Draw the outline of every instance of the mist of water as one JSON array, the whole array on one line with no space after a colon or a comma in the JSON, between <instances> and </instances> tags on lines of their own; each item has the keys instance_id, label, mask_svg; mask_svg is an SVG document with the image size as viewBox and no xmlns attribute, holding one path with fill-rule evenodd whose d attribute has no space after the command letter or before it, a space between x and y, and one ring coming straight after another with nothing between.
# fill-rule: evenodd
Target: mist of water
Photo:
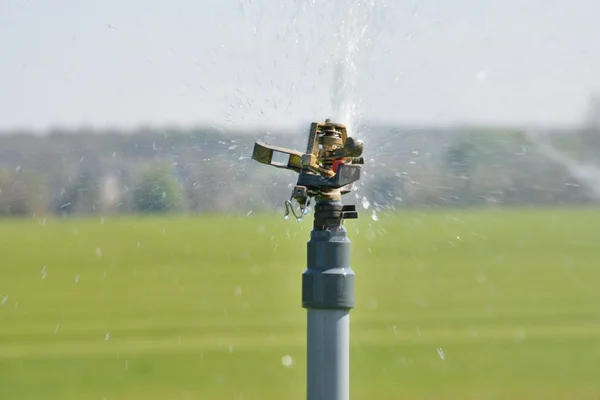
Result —
<instances>
[{"instance_id":1,"label":"mist of water","mask_svg":"<svg viewBox=\"0 0 600 400\"><path fill-rule=\"evenodd\" d=\"M375 28L374 19L378 12L382 10L385 4L383 0L353 0L337 3L333 11L336 24L335 39L332 56L332 76L330 96L331 117L334 121L346 125L349 135L365 139L365 132L357 132L364 112L362 105L362 96L360 83L368 79L369 71L364 68L363 62L368 56L368 52L372 46ZM356 200L365 210L370 207L364 203L370 204L366 194L361 192L368 174L363 173L361 180L355 184L353 189ZM371 217L374 221L378 220L377 211L374 206Z\"/></svg>"},{"instance_id":2,"label":"mist of water","mask_svg":"<svg viewBox=\"0 0 600 400\"><path fill-rule=\"evenodd\" d=\"M550 159L566 168L572 176L581 182L585 187L596 199L600 199L600 167L594 165L581 162L574 159L543 139L541 135L528 131L525 136L534 147L542 154Z\"/></svg>"},{"instance_id":3,"label":"mist of water","mask_svg":"<svg viewBox=\"0 0 600 400\"><path fill-rule=\"evenodd\" d=\"M360 70L359 61L359 56L371 45L371 41L368 37L367 33L371 27L375 11L384 4L380 1L372 0L367 1L356 0L347 2L339 3L333 13L341 16L341 21L338 22L333 53L333 74L331 94L330 98L334 121L338 121L346 125L350 133L355 131L362 115L360 93L358 86L365 72Z\"/></svg>"},{"instance_id":4,"label":"mist of water","mask_svg":"<svg viewBox=\"0 0 600 400\"><path fill-rule=\"evenodd\" d=\"M368 62L370 52L376 42L378 24L376 19L381 16L385 5L384 0L349 0L332 2L328 0L298 0L287 6L290 13L287 22L281 24L281 52L274 54L276 60L286 66L287 52L296 51L306 53L306 59L302 77L295 76L290 72L290 84L284 96L292 99L300 97L312 99L315 115L304 117L313 121L331 118L333 122L343 124L347 127L349 135L365 139L365 132L358 132L362 117L365 111L362 107L362 97L366 94L364 82L369 80ZM365 170L353 190L360 204L370 203L365 196L359 193L369 176ZM256 27L260 30L259 16L264 12L264 5L256 3L254 6L245 8L255 10L257 17ZM373 220L377 220L377 209L374 205L369 211ZM373 148L368 139L365 148Z\"/></svg>"}]
</instances>

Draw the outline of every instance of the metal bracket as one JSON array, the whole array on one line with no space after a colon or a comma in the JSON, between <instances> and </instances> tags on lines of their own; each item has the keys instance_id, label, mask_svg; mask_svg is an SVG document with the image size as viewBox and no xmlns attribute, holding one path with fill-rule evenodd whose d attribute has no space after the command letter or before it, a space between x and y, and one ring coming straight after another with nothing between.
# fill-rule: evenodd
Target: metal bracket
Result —
<instances>
[{"instance_id":1,"label":"metal bracket","mask_svg":"<svg viewBox=\"0 0 600 400\"><path fill-rule=\"evenodd\" d=\"M302 158L303 154L300 152L288 149L283 147L270 145L263 142L256 142L254 148L252 158L258 162L280 168L292 170L298 173L300 173L302 169ZM273 161L274 153L288 154L288 160L286 164Z\"/></svg>"}]
</instances>

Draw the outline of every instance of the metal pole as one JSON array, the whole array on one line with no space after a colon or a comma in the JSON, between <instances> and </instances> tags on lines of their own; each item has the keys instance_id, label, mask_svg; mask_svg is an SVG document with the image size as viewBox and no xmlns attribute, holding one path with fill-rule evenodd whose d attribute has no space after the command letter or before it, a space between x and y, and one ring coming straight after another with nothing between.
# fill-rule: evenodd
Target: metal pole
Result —
<instances>
[{"instance_id":1,"label":"metal pole","mask_svg":"<svg viewBox=\"0 0 600 400\"><path fill-rule=\"evenodd\" d=\"M314 225L307 247L307 269L302 276L302 304L307 310L307 400L349 400L349 337L350 311L354 306L354 273L350 266L350 241L342 224L345 208L340 201L321 198L316 202Z\"/></svg>"}]
</instances>

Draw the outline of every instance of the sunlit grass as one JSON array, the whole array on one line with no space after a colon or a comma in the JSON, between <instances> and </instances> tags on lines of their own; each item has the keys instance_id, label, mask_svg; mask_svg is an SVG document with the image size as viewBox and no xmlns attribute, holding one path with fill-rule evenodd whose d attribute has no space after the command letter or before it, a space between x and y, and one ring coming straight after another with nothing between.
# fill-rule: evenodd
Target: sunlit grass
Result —
<instances>
[{"instance_id":1,"label":"sunlit grass","mask_svg":"<svg viewBox=\"0 0 600 400\"><path fill-rule=\"evenodd\" d=\"M311 223L286 221L281 217L250 217L101 218L81 220L6 220L0 226L2 253L0 265L0 399L305 399L305 312L300 305L300 275L305 268L305 251ZM357 308L352 311L351 393L353 399L464 399L599 398L600 390L600 211L546 210L412 212L384 215L376 222L363 213L360 220L346 222L353 245L353 267L357 275ZM288 354L294 362L287 368L281 361Z\"/></svg>"}]
</instances>

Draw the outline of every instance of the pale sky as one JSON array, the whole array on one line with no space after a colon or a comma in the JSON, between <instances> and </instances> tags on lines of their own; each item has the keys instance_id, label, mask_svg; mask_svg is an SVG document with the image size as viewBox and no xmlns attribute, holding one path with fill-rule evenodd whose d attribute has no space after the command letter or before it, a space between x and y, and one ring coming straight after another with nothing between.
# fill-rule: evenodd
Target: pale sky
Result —
<instances>
[{"instance_id":1,"label":"pale sky","mask_svg":"<svg viewBox=\"0 0 600 400\"><path fill-rule=\"evenodd\" d=\"M97 1L53 0L0 0L0 128L67 126L130 127L141 124L214 124L238 127L257 125L289 126L329 117L349 119L344 113L336 111L334 63L371 18L363 39L356 39L355 70L346 64L340 76L354 84L355 92L342 97L363 119L437 124L457 122L552 123L567 124L581 122L590 94L600 89L600 2L593 0L426 0L422 1L328 0L109 0Z\"/></svg>"}]
</instances>

